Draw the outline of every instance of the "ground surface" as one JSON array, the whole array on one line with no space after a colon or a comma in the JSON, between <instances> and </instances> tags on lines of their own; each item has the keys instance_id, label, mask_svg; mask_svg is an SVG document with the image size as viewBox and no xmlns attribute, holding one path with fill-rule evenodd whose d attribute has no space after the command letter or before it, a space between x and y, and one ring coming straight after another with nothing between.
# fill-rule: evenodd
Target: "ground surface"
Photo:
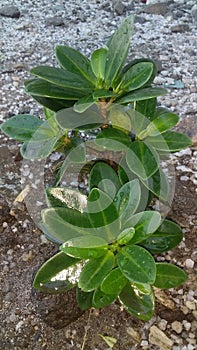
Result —
<instances>
[{"instance_id":1,"label":"ground surface","mask_svg":"<svg viewBox=\"0 0 197 350\"><path fill-rule=\"evenodd\" d=\"M111 336L118 340L113 350L149 349L158 350L197 350L196 340L197 326L197 281L196 277L197 257L197 176L196 168L197 162L196 134L197 130L196 109L196 46L195 41L197 30L190 15L191 9L195 2L183 2L179 5L170 2L173 12L164 16L145 13L145 5L136 2L125 1L126 13L118 17L109 2L99 1L85 2L80 6L77 1L71 1L69 7L63 2L49 6L49 1L31 2L15 1L22 13L20 19L2 18L1 30L2 60L1 72L2 76L1 88L1 122L16 113L30 112L37 114L42 110L22 91L23 80L28 76L29 68L39 64L54 64L53 49L56 44L65 42L89 54L89 50L95 48L94 41L101 45L107 36L117 25L126 14L133 13L138 15L132 49L136 55L143 57L145 53L158 59L162 65L157 84L173 84L175 80L181 80L185 86L180 89L169 89L169 95L160 101L181 116L177 129L186 133L193 138L193 146L189 149L174 155L171 161L176 170L176 186L174 199L168 217L181 225L185 235L184 240L177 248L159 258L163 261L172 262L183 268L189 275L188 281L181 287L167 291L156 292L157 307L154 317L147 323L135 320L116 303L105 309L82 313L76 305L74 292L56 296L39 293L32 288L33 276L41 264L56 252L57 247L46 240L36 225L35 215L33 220L30 215L34 209L28 211L23 202L13 202L24 187L24 177L31 179L31 170L23 173L21 185L21 170L22 162L18 154L18 144L1 135L0 142L0 245L1 267L1 290L0 299L1 311L0 350L7 350L54 350L81 349L85 333L87 331L85 350L108 350L107 344L100 338L99 334ZM66 24L60 27L46 26L45 18L57 15L66 19ZM170 30L171 26L182 23L190 25L189 31L175 33ZM34 189L38 191L40 187L36 183ZM38 199L37 203L38 209L42 203ZM139 18L143 18L145 21L142 25Z\"/></svg>"}]
</instances>

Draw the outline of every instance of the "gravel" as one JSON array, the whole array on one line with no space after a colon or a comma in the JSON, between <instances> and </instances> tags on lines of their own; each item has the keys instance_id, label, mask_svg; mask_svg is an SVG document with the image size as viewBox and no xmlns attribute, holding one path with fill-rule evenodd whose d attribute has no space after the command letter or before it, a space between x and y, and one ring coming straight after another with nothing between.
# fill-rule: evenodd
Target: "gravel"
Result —
<instances>
[{"instance_id":1,"label":"gravel","mask_svg":"<svg viewBox=\"0 0 197 350\"><path fill-rule=\"evenodd\" d=\"M155 80L156 85L167 87L169 93L158 100L164 105L180 116L179 129L192 137L194 144L192 148L175 153L171 160L176 169L178 189L177 197L188 196L187 206L191 205L186 213L185 203L176 207L176 202L172 210L172 218L184 228L185 239L174 252L168 252L160 257L161 261L168 261L183 267L189 275L189 282L175 290L155 292L159 306L153 319L146 323L132 321L128 315L124 317L117 304L101 312L102 316L99 320L99 313L96 309L92 314L92 328L96 332L120 338L114 349L192 350L196 350L197 310L196 277L194 273L197 261L197 253L188 236L196 237L197 223L195 201L197 178L196 166L197 162L197 124L196 120L197 102L197 9L195 0L157 1L149 1L145 4L137 0L129 1L104 1L100 0L84 1L15 0L14 5L7 0L0 5L0 71L1 75L0 90L0 122L17 113L28 113L42 116L42 108L23 92L23 81L30 77L29 70L37 65L57 65L54 53L55 45L70 45L90 57L92 50L102 46L126 16L132 14L136 15L134 35L131 41L130 58L150 57L156 60L159 66L159 74ZM2 269L3 275L2 294L5 299L1 302L3 313L0 346L3 350L44 349L50 350L61 349L79 349L87 319L72 324L62 331L51 332L51 327L57 327L62 320L58 313L54 324L49 313L51 300L46 297L41 300L32 295L31 285L33 274L38 267L55 249L33 225L23 206L11 206L20 190L20 169L13 160L16 155L17 146L9 141L4 135L0 135L0 147L1 165L5 172L1 175L0 188L6 196L3 206L0 200L0 210L3 214L0 230L2 234ZM91 333L91 326L87 350L106 350L105 344ZM58 304L58 298L54 297L51 309L66 307L62 303ZM32 176L28 167L23 170L23 177ZM50 159L51 163L58 161L58 154L54 154ZM34 189L38 189L39 183L34 183ZM42 206L43 202L38 200L37 206ZM78 186L74 178L72 186ZM8 144L9 151L5 150ZM107 327L104 321L109 322ZM7 169L9 159L9 172Z\"/></svg>"}]
</instances>

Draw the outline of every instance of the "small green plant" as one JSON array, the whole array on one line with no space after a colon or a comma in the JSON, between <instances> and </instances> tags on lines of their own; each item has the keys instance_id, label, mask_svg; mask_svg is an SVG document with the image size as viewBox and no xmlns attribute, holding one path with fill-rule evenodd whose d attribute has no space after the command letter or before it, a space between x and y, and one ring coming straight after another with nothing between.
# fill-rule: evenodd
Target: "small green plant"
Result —
<instances>
[{"instance_id":1,"label":"small green plant","mask_svg":"<svg viewBox=\"0 0 197 350\"><path fill-rule=\"evenodd\" d=\"M56 47L56 55L60 68L44 66L33 68L30 73L35 77L25 83L25 90L37 101L44 106L45 121L30 115L18 115L11 118L0 126L6 135L22 142L21 153L27 159L47 158L53 151L61 152L65 157L55 177L54 186L46 189L48 208L43 210L40 226L47 238L60 245L60 252L44 263L35 276L34 287L45 292L62 292L76 287L76 297L80 307L84 310L92 307L100 308L110 304L117 298L132 315L143 320L151 319L154 311L154 288L172 288L184 282L187 278L185 273L178 267L168 263L159 263L155 256L159 253L167 251L179 244L183 236L181 228L176 224L166 219L151 206L151 199L156 198L166 206L170 206L171 190L168 178L161 166L161 160L168 158L169 154L191 145L191 141L186 135L170 130L178 123L178 116L170 111L157 105L157 97L166 93L165 89L154 86L154 79L157 72L155 63L150 59L136 59L126 64L133 27L133 16L126 18L104 47L93 52L90 60L73 48L62 46ZM68 170L70 165L77 165L81 174L86 167L88 174L88 182L87 195L77 191L61 187L61 180ZM86 156L95 151L99 156L90 159ZM86 139L81 138L81 132L85 133Z\"/></svg>"}]
</instances>

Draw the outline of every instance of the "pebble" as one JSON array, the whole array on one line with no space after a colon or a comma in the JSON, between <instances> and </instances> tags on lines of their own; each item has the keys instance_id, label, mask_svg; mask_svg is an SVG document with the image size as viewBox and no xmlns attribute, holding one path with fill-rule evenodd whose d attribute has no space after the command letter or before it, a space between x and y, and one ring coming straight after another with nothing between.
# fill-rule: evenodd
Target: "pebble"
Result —
<instances>
[{"instance_id":1,"label":"pebble","mask_svg":"<svg viewBox=\"0 0 197 350\"><path fill-rule=\"evenodd\" d=\"M182 334L181 333L183 329L183 326L181 322L177 321L174 321L171 325L172 329L178 334Z\"/></svg>"},{"instance_id":2,"label":"pebble","mask_svg":"<svg viewBox=\"0 0 197 350\"><path fill-rule=\"evenodd\" d=\"M178 32L182 33L190 30L190 29L189 25L185 24L179 24L171 27L171 31L174 33L178 33Z\"/></svg>"},{"instance_id":3,"label":"pebble","mask_svg":"<svg viewBox=\"0 0 197 350\"><path fill-rule=\"evenodd\" d=\"M186 267L192 269L194 266L194 261L190 259L186 259L185 264Z\"/></svg>"},{"instance_id":4,"label":"pebble","mask_svg":"<svg viewBox=\"0 0 197 350\"><path fill-rule=\"evenodd\" d=\"M189 331L191 328L191 323L188 322L184 320L183 322L184 328L187 330L185 331Z\"/></svg>"},{"instance_id":5,"label":"pebble","mask_svg":"<svg viewBox=\"0 0 197 350\"><path fill-rule=\"evenodd\" d=\"M14 18L19 18L20 16L20 11L17 6L9 5L5 5L7 6L2 6L0 9L0 15L7 17Z\"/></svg>"},{"instance_id":6,"label":"pebble","mask_svg":"<svg viewBox=\"0 0 197 350\"><path fill-rule=\"evenodd\" d=\"M159 329L163 331L166 330L167 326L167 321L164 319L162 319L162 320L158 322L158 327L161 328Z\"/></svg>"},{"instance_id":7,"label":"pebble","mask_svg":"<svg viewBox=\"0 0 197 350\"><path fill-rule=\"evenodd\" d=\"M123 5L122 1L119 0L114 3L114 8L115 12L119 15L121 15L125 12L126 8L124 4Z\"/></svg>"},{"instance_id":8,"label":"pebble","mask_svg":"<svg viewBox=\"0 0 197 350\"><path fill-rule=\"evenodd\" d=\"M197 5L194 5L191 10L191 13L194 23L197 24Z\"/></svg>"},{"instance_id":9,"label":"pebble","mask_svg":"<svg viewBox=\"0 0 197 350\"><path fill-rule=\"evenodd\" d=\"M196 305L195 302L191 301L186 301L186 306L189 308L187 309L194 310L196 309Z\"/></svg>"},{"instance_id":10,"label":"pebble","mask_svg":"<svg viewBox=\"0 0 197 350\"><path fill-rule=\"evenodd\" d=\"M159 328L154 325L150 328L149 337L149 339L150 343L159 347L160 349L161 350L170 350L172 349L173 341L165 335L165 333L159 329Z\"/></svg>"},{"instance_id":11,"label":"pebble","mask_svg":"<svg viewBox=\"0 0 197 350\"><path fill-rule=\"evenodd\" d=\"M182 181L188 181L189 179L189 177L187 176L181 176L180 179Z\"/></svg>"},{"instance_id":12,"label":"pebble","mask_svg":"<svg viewBox=\"0 0 197 350\"><path fill-rule=\"evenodd\" d=\"M169 6L164 3L156 2L158 3L151 4L147 6L146 13L151 14L158 15L162 15L162 16L166 15L169 11Z\"/></svg>"},{"instance_id":13,"label":"pebble","mask_svg":"<svg viewBox=\"0 0 197 350\"><path fill-rule=\"evenodd\" d=\"M46 25L49 26L62 26L64 25L64 21L62 17L61 17L53 16L55 17L47 18L46 21Z\"/></svg>"}]
</instances>

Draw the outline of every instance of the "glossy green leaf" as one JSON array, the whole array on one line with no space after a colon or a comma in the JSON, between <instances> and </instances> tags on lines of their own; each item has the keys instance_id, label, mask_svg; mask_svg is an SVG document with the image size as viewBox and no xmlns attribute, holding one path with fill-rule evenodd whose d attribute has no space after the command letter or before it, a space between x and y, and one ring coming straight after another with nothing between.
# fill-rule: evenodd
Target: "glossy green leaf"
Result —
<instances>
[{"instance_id":1,"label":"glossy green leaf","mask_svg":"<svg viewBox=\"0 0 197 350\"><path fill-rule=\"evenodd\" d=\"M127 311L133 316L144 321L147 321L151 319L153 315L154 311L154 295L152 291L151 290L150 294L145 294L140 291L136 286L132 287L131 285L127 284L121 293L119 297L120 300Z\"/></svg>"},{"instance_id":2,"label":"glossy green leaf","mask_svg":"<svg viewBox=\"0 0 197 350\"><path fill-rule=\"evenodd\" d=\"M129 219L135 212L136 211L140 201L141 191L141 190L138 178L134 180L130 181L125 184L121 187L117 193L115 198L114 201L120 216L120 218L122 222L123 223Z\"/></svg>"},{"instance_id":3,"label":"glossy green leaf","mask_svg":"<svg viewBox=\"0 0 197 350\"><path fill-rule=\"evenodd\" d=\"M129 117L124 109L125 107L118 105L113 106L113 104L111 108L110 107L109 120L110 120L113 127L117 129L119 129L127 133L129 133L131 130L131 121Z\"/></svg>"},{"instance_id":4,"label":"glossy green leaf","mask_svg":"<svg viewBox=\"0 0 197 350\"><path fill-rule=\"evenodd\" d=\"M48 206L53 207L66 207L70 208L75 209L81 212L83 211L87 204L87 196L83 194L76 190L66 188L56 187L51 187L53 188L48 187L46 190L47 198L48 202Z\"/></svg>"},{"instance_id":5,"label":"glossy green leaf","mask_svg":"<svg viewBox=\"0 0 197 350\"><path fill-rule=\"evenodd\" d=\"M72 288L76 285L77 281L75 276L78 266L76 265L80 260L71 257L61 252L59 252L44 263L41 267L37 272L33 283L33 287L44 292L50 292L52 293L57 292L61 292L66 291ZM69 269L67 268L72 267Z\"/></svg>"},{"instance_id":6,"label":"glossy green leaf","mask_svg":"<svg viewBox=\"0 0 197 350\"><path fill-rule=\"evenodd\" d=\"M90 172L89 179L89 186L90 190L96 187L110 195L113 200L114 197L116 192L117 192L121 185L118 176L115 171L111 166L104 162L98 161L92 168Z\"/></svg>"},{"instance_id":7,"label":"glossy green leaf","mask_svg":"<svg viewBox=\"0 0 197 350\"><path fill-rule=\"evenodd\" d=\"M187 280L187 276L185 272L183 270L176 266L172 264L166 263L156 263L156 271L157 269L155 284L154 282L155 287L164 289L173 288L174 288L185 282Z\"/></svg>"},{"instance_id":8,"label":"glossy green leaf","mask_svg":"<svg viewBox=\"0 0 197 350\"><path fill-rule=\"evenodd\" d=\"M149 284L143 284L135 283L130 285L135 289L136 288L138 289L140 293L145 294L151 294L152 292L152 286Z\"/></svg>"},{"instance_id":9,"label":"glossy green leaf","mask_svg":"<svg viewBox=\"0 0 197 350\"><path fill-rule=\"evenodd\" d=\"M140 89L134 92L129 93L119 98L117 102L121 104L126 104L131 102L143 100L147 99L151 99L155 97L161 96L167 93L167 90L162 88L152 87L148 87L146 88Z\"/></svg>"},{"instance_id":10,"label":"glossy green leaf","mask_svg":"<svg viewBox=\"0 0 197 350\"><path fill-rule=\"evenodd\" d=\"M32 137L35 132L43 123L43 121L39 119L39 118L32 115L23 114L19 114L12 117L0 125L0 128L7 136L19 141L29 141Z\"/></svg>"},{"instance_id":11,"label":"glossy green leaf","mask_svg":"<svg viewBox=\"0 0 197 350\"><path fill-rule=\"evenodd\" d=\"M137 111L148 118L149 120L153 120L155 115L157 103L157 99L156 97L145 100L141 100L136 102L136 111Z\"/></svg>"},{"instance_id":12,"label":"glossy green leaf","mask_svg":"<svg viewBox=\"0 0 197 350\"><path fill-rule=\"evenodd\" d=\"M57 99L70 100L77 100L86 95L87 95L86 89L76 89L72 86L68 88L62 87L51 83L45 80L36 78L38 79L31 80L25 83L25 92L26 92L32 96L37 96L53 98Z\"/></svg>"},{"instance_id":13,"label":"glossy green leaf","mask_svg":"<svg viewBox=\"0 0 197 350\"><path fill-rule=\"evenodd\" d=\"M175 152L188 147L192 145L192 140L186 135L178 132L172 131L167 131L161 135L147 137L146 140L148 144L149 144L156 149L160 151L169 152Z\"/></svg>"},{"instance_id":14,"label":"glossy green leaf","mask_svg":"<svg viewBox=\"0 0 197 350\"><path fill-rule=\"evenodd\" d=\"M124 245L128 243L133 237L135 233L135 229L134 227L130 227L128 228L127 228L120 232L120 233L117 238L117 243L120 245Z\"/></svg>"},{"instance_id":15,"label":"glossy green leaf","mask_svg":"<svg viewBox=\"0 0 197 350\"><path fill-rule=\"evenodd\" d=\"M108 49L106 48L100 48L96 50L92 53L91 60L91 66L93 71L95 75L98 79L104 80L105 67L107 55Z\"/></svg>"},{"instance_id":16,"label":"glossy green leaf","mask_svg":"<svg viewBox=\"0 0 197 350\"><path fill-rule=\"evenodd\" d=\"M119 73L121 69L121 68L125 61L127 56L130 44L130 39L132 35L133 31L134 16L128 16L122 23L112 36L110 41L108 45L108 49L105 68L105 81L108 86L113 86L113 84Z\"/></svg>"},{"instance_id":17,"label":"glossy green leaf","mask_svg":"<svg viewBox=\"0 0 197 350\"><path fill-rule=\"evenodd\" d=\"M118 213L114 204L111 197L110 197L104 192L96 188L93 188L88 197L87 208L84 210L88 213L88 217L94 228L100 228L99 235L109 242L109 243L115 240L118 234L119 234L120 222L118 217Z\"/></svg>"},{"instance_id":18,"label":"glossy green leaf","mask_svg":"<svg viewBox=\"0 0 197 350\"><path fill-rule=\"evenodd\" d=\"M46 119L53 118L54 118L55 114L54 111L49 109L50 108L44 107L44 114Z\"/></svg>"},{"instance_id":19,"label":"glossy green leaf","mask_svg":"<svg viewBox=\"0 0 197 350\"><path fill-rule=\"evenodd\" d=\"M170 250L176 246L181 242L183 238L183 234L182 230L179 225L178 225L171 221L167 220L163 220L162 224L159 227L154 233L152 236L141 242L142 247L143 246L153 254L155 254L166 251Z\"/></svg>"},{"instance_id":20,"label":"glossy green leaf","mask_svg":"<svg viewBox=\"0 0 197 350\"><path fill-rule=\"evenodd\" d=\"M32 98L40 104L45 107L48 108L53 111L56 112L61 109L68 108L73 106L75 102L74 100L70 100L51 98L47 97L39 96L32 95Z\"/></svg>"},{"instance_id":21,"label":"glossy green leaf","mask_svg":"<svg viewBox=\"0 0 197 350\"><path fill-rule=\"evenodd\" d=\"M30 159L44 159L48 157L55 149L57 142L61 136L61 133L59 133L59 135L52 137L51 138L38 141L30 141L29 143L25 143L21 146L20 151L23 158Z\"/></svg>"},{"instance_id":22,"label":"glossy green leaf","mask_svg":"<svg viewBox=\"0 0 197 350\"><path fill-rule=\"evenodd\" d=\"M131 170L133 172L143 180L145 180L152 176L158 169L159 165L159 158L157 153L152 147L145 143L141 141L134 141L130 146L126 153L126 159L128 166Z\"/></svg>"},{"instance_id":23,"label":"glossy green leaf","mask_svg":"<svg viewBox=\"0 0 197 350\"><path fill-rule=\"evenodd\" d=\"M144 283L153 284L155 280L156 274L156 269L155 262L151 254L143 248L138 246L132 245L124 246L117 255L117 262L120 269L124 276L130 281L134 283Z\"/></svg>"},{"instance_id":24,"label":"glossy green leaf","mask_svg":"<svg viewBox=\"0 0 197 350\"><path fill-rule=\"evenodd\" d=\"M121 80L119 89L125 91L130 91L138 89L146 84L147 80L148 82L151 76L152 76L153 68L153 64L150 62L140 62L135 64L129 69L125 72Z\"/></svg>"},{"instance_id":25,"label":"glossy green leaf","mask_svg":"<svg viewBox=\"0 0 197 350\"><path fill-rule=\"evenodd\" d=\"M178 120L179 119L177 115L169 111L163 109L159 111L158 110L155 117L153 121L147 126L146 130L142 131L138 136L141 140L142 139L148 136L155 136L159 134L161 134L170 129L177 124Z\"/></svg>"},{"instance_id":26,"label":"glossy green leaf","mask_svg":"<svg viewBox=\"0 0 197 350\"><path fill-rule=\"evenodd\" d=\"M65 242L60 248L60 250L67 254L67 255L82 259L88 259L97 258L105 254L107 254L106 253L108 249L108 245L106 241L102 238L94 236L88 235L84 236L70 239L70 240Z\"/></svg>"},{"instance_id":27,"label":"glossy green leaf","mask_svg":"<svg viewBox=\"0 0 197 350\"><path fill-rule=\"evenodd\" d=\"M84 163L86 159L86 153L85 144L79 139L75 138L74 137L66 147L65 146L64 152L66 156L65 160L62 162L61 166L56 175L54 183L54 186L58 186L62 179L64 175L67 171L70 172L72 166L72 171L76 168L75 172L79 173L81 169L81 164L79 163Z\"/></svg>"},{"instance_id":28,"label":"glossy green leaf","mask_svg":"<svg viewBox=\"0 0 197 350\"><path fill-rule=\"evenodd\" d=\"M99 258L91 260L84 266L80 275L78 286L84 291L87 292L97 289L98 287L101 283L104 278L114 266L114 260L115 260L114 256L112 252L108 251L107 254Z\"/></svg>"},{"instance_id":29,"label":"glossy green leaf","mask_svg":"<svg viewBox=\"0 0 197 350\"><path fill-rule=\"evenodd\" d=\"M77 74L93 84L97 83L96 82L96 78L93 72L91 67L90 62L85 56L78 51L70 47L66 46L60 46L60 45L56 47L56 57L60 66L70 72Z\"/></svg>"},{"instance_id":30,"label":"glossy green leaf","mask_svg":"<svg viewBox=\"0 0 197 350\"><path fill-rule=\"evenodd\" d=\"M112 349L115 344L117 343L117 339L113 337L105 336L104 336L100 334L98 334L106 343L111 349Z\"/></svg>"},{"instance_id":31,"label":"glossy green leaf","mask_svg":"<svg viewBox=\"0 0 197 350\"><path fill-rule=\"evenodd\" d=\"M58 86L64 87L67 88L72 88L81 90L82 89L87 89L87 93L92 91L92 84L85 79L81 76L72 72L66 71L63 69L54 67L46 66L39 66L30 70L31 74L49 82Z\"/></svg>"},{"instance_id":32,"label":"glossy green leaf","mask_svg":"<svg viewBox=\"0 0 197 350\"><path fill-rule=\"evenodd\" d=\"M104 129L97 135L96 140L96 144L108 150L117 151L121 151L125 150L130 146L131 142L130 137L124 132L120 130L113 128L108 128Z\"/></svg>"},{"instance_id":33,"label":"glossy green leaf","mask_svg":"<svg viewBox=\"0 0 197 350\"><path fill-rule=\"evenodd\" d=\"M92 95L91 93L91 95L83 97L77 101L74 105L74 111L80 113L84 112L93 105L95 104L96 100Z\"/></svg>"},{"instance_id":34,"label":"glossy green leaf","mask_svg":"<svg viewBox=\"0 0 197 350\"><path fill-rule=\"evenodd\" d=\"M91 308L92 306L92 304L93 292L85 292L81 290L81 289L77 287L76 290L76 299L79 306L81 310L86 310Z\"/></svg>"},{"instance_id":35,"label":"glossy green leaf","mask_svg":"<svg viewBox=\"0 0 197 350\"><path fill-rule=\"evenodd\" d=\"M85 111L81 113L76 112L73 108L68 108L61 110L56 113L56 119L61 128L69 130L75 129L79 130L83 130L92 128L96 128L101 125L103 124L103 119L94 105Z\"/></svg>"},{"instance_id":36,"label":"glossy green leaf","mask_svg":"<svg viewBox=\"0 0 197 350\"><path fill-rule=\"evenodd\" d=\"M119 268L114 268L116 269L111 270L107 276L106 276L102 282L100 287L103 292L107 294L110 294L118 296L127 283L128 282L125 276L124 276Z\"/></svg>"},{"instance_id":37,"label":"glossy green leaf","mask_svg":"<svg viewBox=\"0 0 197 350\"><path fill-rule=\"evenodd\" d=\"M143 184L155 195L162 200L167 201L168 201L170 194L170 187L168 179L164 172L162 170L160 166L159 169L150 177L146 180L142 180Z\"/></svg>"},{"instance_id":38,"label":"glossy green leaf","mask_svg":"<svg viewBox=\"0 0 197 350\"><path fill-rule=\"evenodd\" d=\"M129 116L131 124L131 129L135 136L136 134L137 138L139 134L145 130L150 123L150 120L146 117L140 113L135 110L131 108L128 108L127 111L127 115Z\"/></svg>"},{"instance_id":39,"label":"glossy green leaf","mask_svg":"<svg viewBox=\"0 0 197 350\"><path fill-rule=\"evenodd\" d=\"M118 96L117 94L110 90L104 89L97 89L99 90L95 90L93 93L93 97L96 99L107 98L112 98L110 97L114 98Z\"/></svg>"},{"instance_id":40,"label":"glossy green leaf","mask_svg":"<svg viewBox=\"0 0 197 350\"><path fill-rule=\"evenodd\" d=\"M153 211L143 211L145 212L141 212L134 215L129 219L125 222L125 226L129 227L131 226L135 228L135 233L129 244L134 244L138 243L142 241L146 238L151 235L157 230L160 225L161 221L161 216L159 212Z\"/></svg>"},{"instance_id":41,"label":"glossy green leaf","mask_svg":"<svg viewBox=\"0 0 197 350\"><path fill-rule=\"evenodd\" d=\"M131 67L137 64L142 63L151 63L153 68L152 73L150 77L146 83L145 83L144 87L150 86L154 79L157 74L157 65L154 60L153 60L149 58L139 58L131 61L123 67L123 68L120 75L120 81L122 77L127 71L131 69Z\"/></svg>"},{"instance_id":42,"label":"glossy green leaf","mask_svg":"<svg viewBox=\"0 0 197 350\"><path fill-rule=\"evenodd\" d=\"M100 288L97 288L94 293L93 296L92 302L92 306L95 308L102 308L109 305L116 299L117 295L115 294L107 294L103 292Z\"/></svg>"},{"instance_id":43,"label":"glossy green leaf","mask_svg":"<svg viewBox=\"0 0 197 350\"><path fill-rule=\"evenodd\" d=\"M46 227L50 233L50 237L55 239L62 243L63 243L75 237L79 237L79 236L88 234L89 233L93 234L95 232L89 219L87 215L76 210L69 208L50 208L42 211L42 217L43 223Z\"/></svg>"},{"instance_id":44,"label":"glossy green leaf","mask_svg":"<svg viewBox=\"0 0 197 350\"><path fill-rule=\"evenodd\" d=\"M43 123L42 124L36 131L32 136L31 140L27 143L23 144L21 148L21 152L23 157L27 159L37 159L46 158L54 150L58 140L62 136L62 132L59 128L54 118L52 117L51 117Z\"/></svg>"}]
</instances>

